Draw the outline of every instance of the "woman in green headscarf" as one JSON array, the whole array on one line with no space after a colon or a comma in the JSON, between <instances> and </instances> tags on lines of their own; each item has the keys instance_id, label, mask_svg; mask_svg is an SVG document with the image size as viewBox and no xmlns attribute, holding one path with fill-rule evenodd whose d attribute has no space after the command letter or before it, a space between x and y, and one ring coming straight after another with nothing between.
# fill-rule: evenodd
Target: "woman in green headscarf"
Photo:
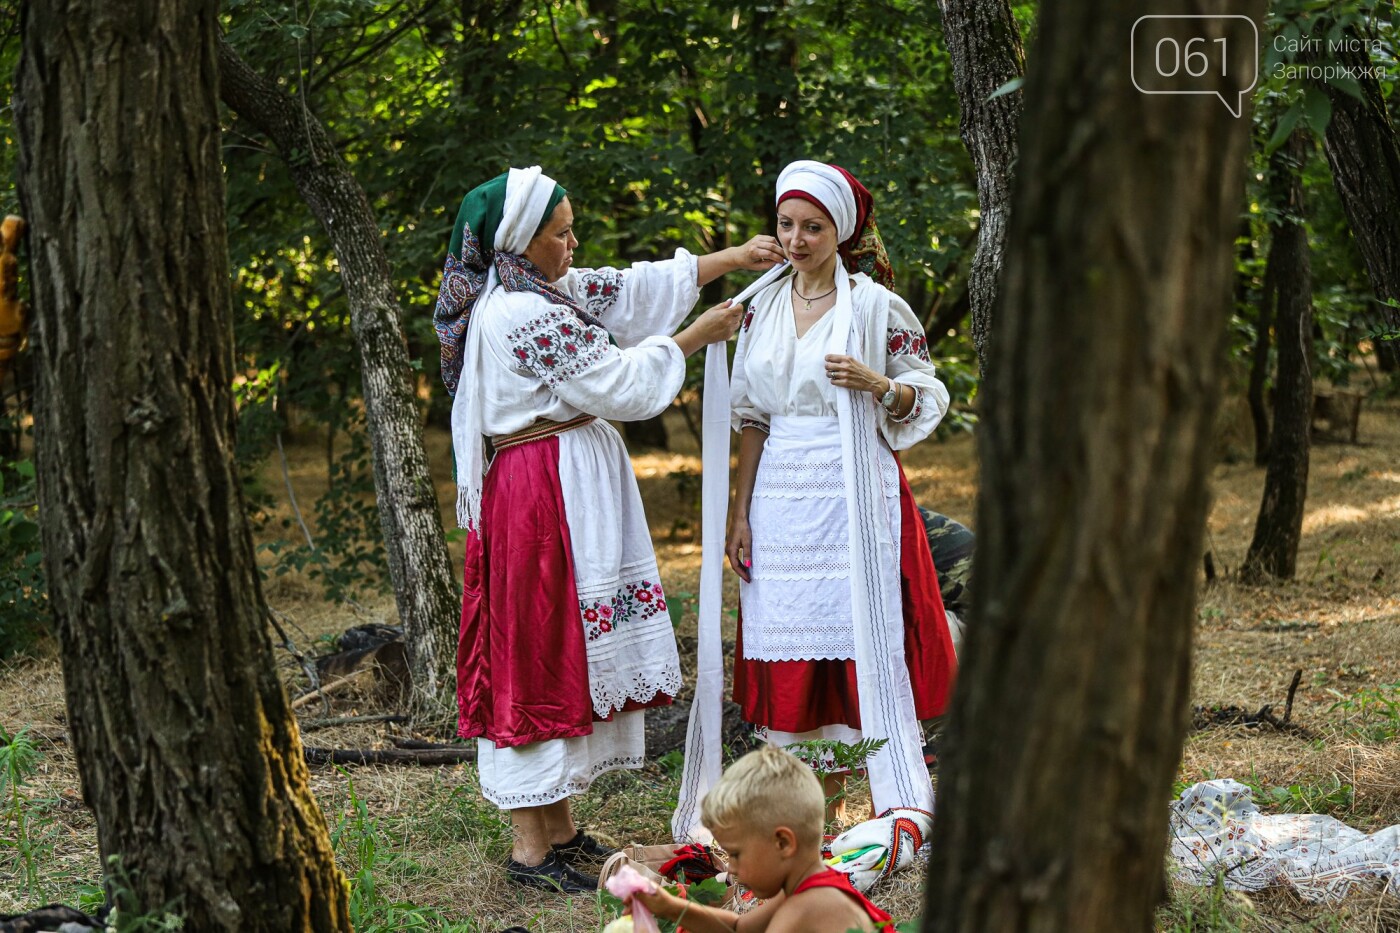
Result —
<instances>
[{"instance_id":1,"label":"woman in green headscarf","mask_svg":"<svg viewBox=\"0 0 1400 933\"><path fill-rule=\"evenodd\" d=\"M643 765L643 709L670 703L681 686L679 659L639 492L626 449L609 420L640 420L662 413L683 385L686 355L734 333L742 309L727 303L705 311L692 325L669 337L697 302L699 286L733 269L767 269L783 258L775 238L760 236L739 247L698 258L681 249L673 259L618 269L572 269L573 209L563 189L536 168L514 169L473 190L463 201L449 251L434 320L442 343L443 377L452 395L459 520L469 530L458 663L459 735L476 739L483 795L510 812L516 837L507 876L520 883L582 891L596 886L570 863L607 854L605 849L573 824L568 799L605 771ZM483 447L488 436L496 453L487 470Z\"/></svg>"}]
</instances>

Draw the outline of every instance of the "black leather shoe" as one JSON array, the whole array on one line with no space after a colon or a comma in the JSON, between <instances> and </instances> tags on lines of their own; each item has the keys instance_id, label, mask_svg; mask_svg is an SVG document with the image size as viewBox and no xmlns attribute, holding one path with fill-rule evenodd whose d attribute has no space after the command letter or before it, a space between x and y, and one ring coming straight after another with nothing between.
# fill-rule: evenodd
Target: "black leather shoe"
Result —
<instances>
[{"instance_id":1,"label":"black leather shoe","mask_svg":"<svg viewBox=\"0 0 1400 933\"><path fill-rule=\"evenodd\" d=\"M528 866L511 859L507 861L506 874L509 881L520 885L558 891L567 894L591 894L597 891L597 879L577 871L562 861L557 853L551 851L539 866Z\"/></svg>"},{"instance_id":2,"label":"black leather shoe","mask_svg":"<svg viewBox=\"0 0 1400 933\"><path fill-rule=\"evenodd\" d=\"M564 861L571 864L581 860L592 861L602 861L617 853L617 850L605 846L582 830L578 830L574 838L567 842L559 844L552 844L551 849Z\"/></svg>"}]
</instances>

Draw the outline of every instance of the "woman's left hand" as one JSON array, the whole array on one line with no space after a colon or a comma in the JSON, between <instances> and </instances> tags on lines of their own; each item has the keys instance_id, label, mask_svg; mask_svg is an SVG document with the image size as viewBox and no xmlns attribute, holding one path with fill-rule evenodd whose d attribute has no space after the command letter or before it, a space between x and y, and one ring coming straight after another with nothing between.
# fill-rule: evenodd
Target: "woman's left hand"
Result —
<instances>
[{"instance_id":1,"label":"woman's left hand","mask_svg":"<svg viewBox=\"0 0 1400 933\"><path fill-rule=\"evenodd\" d=\"M827 376L832 385L856 391L871 392L878 400L888 390L891 380L850 356L837 354L830 354L825 357L824 363Z\"/></svg>"},{"instance_id":2,"label":"woman's left hand","mask_svg":"<svg viewBox=\"0 0 1400 933\"><path fill-rule=\"evenodd\" d=\"M733 248L736 254L737 268L756 270L767 270L787 259L776 237L758 234L743 245Z\"/></svg>"}]
</instances>

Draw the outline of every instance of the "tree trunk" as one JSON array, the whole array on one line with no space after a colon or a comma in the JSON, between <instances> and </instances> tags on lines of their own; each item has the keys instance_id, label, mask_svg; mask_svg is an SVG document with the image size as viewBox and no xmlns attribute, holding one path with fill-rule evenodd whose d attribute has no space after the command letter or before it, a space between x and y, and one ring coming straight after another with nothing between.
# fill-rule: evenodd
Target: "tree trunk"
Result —
<instances>
[{"instance_id":1,"label":"tree trunk","mask_svg":"<svg viewBox=\"0 0 1400 933\"><path fill-rule=\"evenodd\" d=\"M45 561L64 671L69 731L105 865L118 858L107 887L128 914L172 906L191 931L349 931L344 878L334 863L323 816L311 794L298 733L274 665L250 531L233 462L232 325L218 106L217 2L47 0L26 5L16 97L20 191L31 227L36 319L36 445Z\"/></svg>"},{"instance_id":2,"label":"tree trunk","mask_svg":"<svg viewBox=\"0 0 1400 933\"><path fill-rule=\"evenodd\" d=\"M980 215L978 241L968 278L973 340L983 375L987 374L988 345L1006 241L1013 173L1018 154L1017 134L1022 105L1021 89L988 100L996 90L1024 74L1025 59L1019 32L1007 0L940 0L944 35L953 68L954 84L961 110L960 134L976 168Z\"/></svg>"},{"instance_id":3,"label":"tree trunk","mask_svg":"<svg viewBox=\"0 0 1400 933\"><path fill-rule=\"evenodd\" d=\"M941 931L1149 931L1163 888L1166 804L1185 733L1197 567L1203 535L1209 457L1233 275L1233 243L1243 186L1249 119L1237 119L1213 96L1140 94L1128 79L1133 22L1145 14L1225 12L1222 4L1094 2L1045 4L1029 78L1019 168L978 437L981 468L974 616L942 754L925 929ZM1198 35L1230 28L1230 75L1242 72L1254 35L1222 20L1190 21ZM1165 29L1186 29L1175 19L1144 21L1137 34L1149 51Z\"/></svg>"},{"instance_id":4,"label":"tree trunk","mask_svg":"<svg viewBox=\"0 0 1400 933\"><path fill-rule=\"evenodd\" d=\"M1274 324L1277 299L1277 276L1283 259L1278 250L1281 241L1273 239L1267 258L1261 299L1256 311L1256 333L1252 352L1247 397L1253 423L1255 439L1254 464L1261 467L1267 466L1271 439L1268 407L1266 403L1266 383L1268 378L1272 328Z\"/></svg>"},{"instance_id":5,"label":"tree trunk","mask_svg":"<svg viewBox=\"0 0 1400 933\"><path fill-rule=\"evenodd\" d=\"M1299 129L1270 159L1271 186L1276 187L1280 219L1274 226L1269 262L1277 291L1277 369L1273 427L1262 500L1252 540L1240 572L1245 580L1257 582L1267 576L1290 579L1295 573L1307 489L1313 387L1310 368L1313 319L1310 256L1304 220L1302 168L1306 161L1311 140Z\"/></svg>"},{"instance_id":6,"label":"tree trunk","mask_svg":"<svg viewBox=\"0 0 1400 933\"><path fill-rule=\"evenodd\" d=\"M1322 85L1332 103L1332 114L1324 136L1324 149L1336 188L1378 301L1400 301L1400 138L1391 119L1365 44L1358 49L1349 48L1331 53L1332 62L1350 68L1363 95L1360 100L1329 83ZM1375 342L1383 369L1393 372L1400 355L1400 338ZM1378 304L1379 316L1391 334L1400 334L1400 309ZM1348 42L1361 41L1353 28L1343 33Z\"/></svg>"},{"instance_id":7,"label":"tree trunk","mask_svg":"<svg viewBox=\"0 0 1400 933\"><path fill-rule=\"evenodd\" d=\"M381 234L365 194L336 149L324 126L292 97L251 69L221 37L218 46L224 103L271 139L282 155L301 194L327 234L336 253L351 312L352 327L360 350L364 400L372 447L377 501L399 616L404 625L412 679L412 706L415 716L438 720L455 710L455 621L460 615L460 601L450 563L412 391L408 353Z\"/></svg>"}]
</instances>

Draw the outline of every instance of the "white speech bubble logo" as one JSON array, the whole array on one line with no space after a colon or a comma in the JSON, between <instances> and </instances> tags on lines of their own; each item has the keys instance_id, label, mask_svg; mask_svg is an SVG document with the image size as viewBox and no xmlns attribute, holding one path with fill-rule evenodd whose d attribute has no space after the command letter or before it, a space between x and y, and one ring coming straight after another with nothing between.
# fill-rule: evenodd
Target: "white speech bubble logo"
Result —
<instances>
[{"instance_id":1,"label":"white speech bubble logo","mask_svg":"<svg viewBox=\"0 0 1400 933\"><path fill-rule=\"evenodd\" d=\"M1130 76L1135 87L1143 94L1161 94L1208 95L1218 97L1230 113L1238 119L1242 114L1244 97L1258 84L1259 38L1258 27L1250 17L1240 14L1181 14L1177 15L1145 15L1135 20L1130 36ZM1242 20L1248 23L1254 39L1253 69L1249 85L1232 94L1236 97L1233 102L1223 93L1216 89L1161 90L1144 88L1138 81L1136 66L1136 34L1139 26L1146 20L1198 20ZM1186 79L1206 77L1206 68L1199 71L1191 70L1191 60L1204 61L1208 67L1211 58L1202 51L1190 49L1191 43L1209 41L1222 44L1221 63L1224 76L1224 64L1229 58L1228 37L1215 37L1197 36L1186 41L1184 49L1173 37L1159 39L1155 64L1158 78L1175 78L1183 71ZM1161 48L1165 42L1171 42L1175 51L1173 72L1165 75L1161 69Z\"/></svg>"}]
</instances>

